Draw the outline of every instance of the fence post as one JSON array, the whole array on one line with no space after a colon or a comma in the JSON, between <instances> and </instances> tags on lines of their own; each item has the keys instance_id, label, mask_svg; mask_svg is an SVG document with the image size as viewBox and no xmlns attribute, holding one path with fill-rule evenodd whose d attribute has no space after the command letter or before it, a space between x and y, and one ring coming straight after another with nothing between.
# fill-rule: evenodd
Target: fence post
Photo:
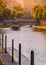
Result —
<instances>
[{"instance_id":1,"label":"fence post","mask_svg":"<svg viewBox=\"0 0 46 65\"><path fill-rule=\"evenodd\" d=\"M31 65L34 65L34 51L32 49L31 54Z\"/></svg>"},{"instance_id":2,"label":"fence post","mask_svg":"<svg viewBox=\"0 0 46 65\"><path fill-rule=\"evenodd\" d=\"M14 40L12 38L12 64L14 61Z\"/></svg>"},{"instance_id":3,"label":"fence post","mask_svg":"<svg viewBox=\"0 0 46 65\"><path fill-rule=\"evenodd\" d=\"M4 39L4 35L2 33L2 49L3 47Z\"/></svg>"},{"instance_id":4,"label":"fence post","mask_svg":"<svg viewBox=\"0 0 46 65\"><path fill-rule=\"evenodd\" d=\"M7 53L7 36L5 36L5 53Z\"/></svg>"},{"instance_id":5,"label":"fence post","mask_svg":"<svg viewBox=\"0 0 46 65\"><path fill-rule=\"evenodd\" d=\"M19 65L21 65L21 43L19 43Z\"/></svg>"}]
</instances>

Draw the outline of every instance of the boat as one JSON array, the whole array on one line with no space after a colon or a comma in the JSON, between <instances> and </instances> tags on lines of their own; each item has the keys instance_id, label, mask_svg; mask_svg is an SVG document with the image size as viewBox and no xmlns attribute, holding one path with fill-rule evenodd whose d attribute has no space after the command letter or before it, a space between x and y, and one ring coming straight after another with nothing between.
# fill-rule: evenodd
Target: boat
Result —
<instances>
[{"instance_id":1,"label":"boat","mask_svg":"<svg viewBox=\"0 0 46 65\"><path fill-rule=\"evenodd\" d=\"M13 25L11 26L12 30L20 30L20 26L18 25Z\"/></svg>"}]
</instances>

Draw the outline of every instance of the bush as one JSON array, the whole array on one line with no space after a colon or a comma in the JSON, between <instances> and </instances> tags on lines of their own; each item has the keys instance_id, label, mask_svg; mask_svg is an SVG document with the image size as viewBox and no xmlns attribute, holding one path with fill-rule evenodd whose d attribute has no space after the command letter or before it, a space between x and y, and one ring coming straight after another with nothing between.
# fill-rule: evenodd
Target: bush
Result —
<instances>
[{"instance_id":1,"label":"bush","mask_svg":"<svg viewBox=\"0 0 46 65\"><path fill-rule=\"evenodd\" d=\"M4 65L3 61L0 59L0 65Z\"/></svg>"}]
</instances>

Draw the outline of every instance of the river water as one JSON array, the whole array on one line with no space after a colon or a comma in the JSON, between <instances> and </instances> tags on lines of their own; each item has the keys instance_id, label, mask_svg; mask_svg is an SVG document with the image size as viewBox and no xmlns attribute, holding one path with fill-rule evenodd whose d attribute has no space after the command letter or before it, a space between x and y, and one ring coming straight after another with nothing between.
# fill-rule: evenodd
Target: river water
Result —
<instances>
[{"instance_id":1,"label":"river water","mask_svg":"<svg viewBox=\"0 0 46 65\"><path fill-rule=\"evenodd\" d=\"M20 42L22 45L22 54L25 55L30 61L30 54L31 50L34 50L34 54L35 58L34 56L35 61L35 65L46 65L46 33L41 32L37 32L35 31L31 28L27 28L23 26L22 28L21 26L21 29L17 31L6 29L5 31L5 35L7 35L7 43L8 47L11 47L12 43L11 45L12 39L14 39L14 48L18 50L19 44Z\"/></svg>"}]
</instances>

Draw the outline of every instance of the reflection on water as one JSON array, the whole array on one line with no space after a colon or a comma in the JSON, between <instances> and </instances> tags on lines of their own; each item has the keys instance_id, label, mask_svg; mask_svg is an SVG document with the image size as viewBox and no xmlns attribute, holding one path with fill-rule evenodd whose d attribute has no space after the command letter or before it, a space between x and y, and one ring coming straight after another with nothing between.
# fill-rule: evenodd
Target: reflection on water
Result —
<instances>
[{"instance_id":1,"label":"reflection on water","mask_svg":"<svg viewBox=\"0 0 46 65\"><path fill-rule=\"evenodd\" d=\"M46 65L46 34L45 34L41 32L35 32L31 29L33 28L29 28L21 27L20 31L18 31L6 30L8 31L4 30L6 31L5 36L6 34L8 38L7 43L8 41L7 45L8 43L8 47L11 47L11 43L12 41L10 40L14 39L14 49L15 47L18 51L18 44L21 43L22 45L22 52L29 60L30 58L30 51L33 50L34 50L35 54L35 65Z\"/></svg>"}]
</instances>

